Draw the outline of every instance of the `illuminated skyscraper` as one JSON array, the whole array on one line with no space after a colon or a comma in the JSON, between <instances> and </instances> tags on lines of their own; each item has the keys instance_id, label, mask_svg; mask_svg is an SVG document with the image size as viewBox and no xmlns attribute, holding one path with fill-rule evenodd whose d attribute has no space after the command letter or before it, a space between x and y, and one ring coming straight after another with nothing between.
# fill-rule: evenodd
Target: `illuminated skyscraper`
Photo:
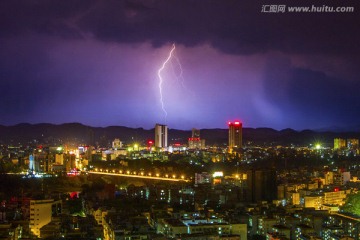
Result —
<instances>
[{"instance_id":1,"label":"illuminated skyscraper","mask_svg":"<svg viewBox=\"0 0 360 240\"><path fill-rule=\"evenodd\" d=\"M166 148L168 145L168 129L167 125L156 124L155 127L155 147L158 148Z\"/></svg>"},{"instance_id":2,"label":"illuminated skyscraper","mask_svg":"<svg viewBox=\"0 0 360 240\"><path fill-rule=\"evenodd\" d=\"M33 172L36 170L35 167L35 160L34 155L31 154L29 157L29 169L32 173Z\"/></svg>"},{"instance_id":3,"label":"illuminated skyscraper","mask_svg":"<svg viewBox=\"0 0 360 240\"><path fill-rule=\"evenodd\" d=\"M122 141L121 143L120 139L116 138L112 143L112 148L117 150L118 149L122 148Z\"/></svg>"},{"instance_id":4,"label":"illuminated skyscraper","mask_svg":"<svg viewBox=\"0 0 360 240\"><path fill-rule=\"evenodd\" d=\"M60 215L62 211L62 204L61 200L54 201L53 199L49 199L45 200L30 200L30 218L29 227L32 233L37 236L40 237L40 229L52 221L53 217L58 217L59 213Z\"/></svg>"},{"instance_id":5,"label":"illuminated skyscraper","mask_svg":"<svg viewBox=\"0 0 360 240\"><path fill-rule=\"evenodd\" d=\"M230 151L234 148L241 148L242 146L242 124L240 121L237 121L233 122L228 122L229 128L229 147Z\"/></svg>"},{"instance_id":6,"label":"illuminated skyscraper","mask_svg":"<svg viewBox=\"0 0 360 240\"><path fill-rule=\"evenodd\" d=\"M204 149L205 147L205 139L200 139L200 130L198 129L193 128L192 131L192 137L188 139L188 145L189 149Z\"/></svg>"},{"instance_id":7,"label":"illuminated skyscraper","mask_svg":"<svg viewBox=\"0 0 360 240\"><path fill-rule=\"evenodd\" d=\"M337 138L335 138L334 141L334 149L344 149L346 147L346 143L345 139Z\"/></svg>"}]
</instances>

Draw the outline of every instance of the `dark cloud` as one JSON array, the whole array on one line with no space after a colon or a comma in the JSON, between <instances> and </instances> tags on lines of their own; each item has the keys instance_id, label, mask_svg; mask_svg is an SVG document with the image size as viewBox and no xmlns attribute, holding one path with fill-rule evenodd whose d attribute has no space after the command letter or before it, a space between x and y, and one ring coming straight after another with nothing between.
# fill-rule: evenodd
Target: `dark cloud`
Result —
<instances>
[{"instance_id":1,"label":"dark cloud","mask_svg":"<svg viewBox=\"0 0 360 240\"><path fill-rule=\"evenodd\" d=\"M177 43L177 56L184 61L184 79L192 84L189 89L195 92L196 98L182 92L168 80L165 85L172 89L167 92L170 119L183 119L175 122L192 122L195 114L199 120L205 118L209 127L225 119L227 114L234 118L241 113L247 121L263 126L287 127L291 126L310 127L314 121L321 121L323 126L349 123L359 118L360 97L358 97L360 56L359 3L352 0L312 1L306 0L296 1L282 0L273 3L257 0L217 0L213 1L185 0L112 0L106 1L86 0L72 1L54 0L6 0L0 2L0 107L1 123L9 124L29 120L38 121L97 120L96 124L109 123L115 118L141 125L145 114L153 116L148 122L152 127L159 115L158 89L156 72L158 65L167 55L169 43ZM355 6L355 13L261 13L262 4L282 4L294 6L330 5L335 6ZM92 108L97 109L106 120L91 114Z\"/></svg>"},{"instance_id":2,"label":"dark cloud","mask_svg":"<svg viewBox=\"0 0 360 240\"><path fill-rule=\"evenodd\" d=\"M57 36L68 37L78 37L79 33L75 30L71 24L71 20L76 17L91 6L92 1L53 1L42 0L38 1L14 0L16 1L0 1L0 27L2 30L0 36L15 36L30 33L38 33Z\"/></svg>"},{"instance_id":3,"label":"dark cloud","mask_svg":"<svg viewBox=\"0 0 360 240\"><path fill-rule=\"evenodd\" d=\"M357 93L360 88L360 82L347 81L329 76L322 72L305 69L289 67L288 64L281 63L282 70L275 70L269 71L268 78L265 82L267 89L266 93L269 101L278 106L286 113L289 124L295 122L304 126L328 126L355 125L356 119L360 119L360 114L358 110L360 107L360 95ZM297 121L302 118L303 124Z\"/></svg>"},{"instance_id":4,"label":"dark cloud","mask_svg":"<svg viewBox=\"0 0 360 240\"><path fill-rule=\"evenodd\" d=\"M149 41L155 46L160 46L166 43L175 42L190 46L207 43L227 53L240 54L247 54L271 50L275 50L292 53L318 53L350 55L359 54L360 50L358 25L360 15L356 13L283 13L271 14L261 13L261 8L264 2L259 0L249 1L229 0L225 3L221 1L208 1L188 0L170 1L166 0L154 1L65 1L25 1L2 1L0 8L2 35L9 34L13 35L31 31L47 34L71 37L80 37L85 32L105 41L113 41L131 43ZM309 6L326 4L332 6L354 6L356 11L357 1L303 1L294 3L285 1L288 6Z\"/></svg>"},{"instance_id":5,"label":"dark cloud","mask_svg":"<svg viewBox=\"0 0 360 240\"><path fill-rule=\"evenodd\" d=\"M309 115L316 119L325 118L329 118L334 121L338 120L340 122L354 123L355 119L360 119L360 114L358 110L360 106L360 95L357 93L360 88L360 82L350 82L328 76L320 72L316 72L304 69L294 69L292 73L291 81L289 84L289 89L290 103L305 115Z\"/></svg>"},{"instance_id":6,"label":"dark cloud","mask_svg":"<svg viewBox=\"0 0 360 240\"><path fill-rule=\"evenodd\" d=\"M34 110L46 106L47 101L56 91L56 87L53 82L48 80L54 80L55 76L50 79L45 78L41 74L46 69L51 68L51 62L46 52L45 43L38 38L29 38L24 40L12 39L0 41L1 48L0 61L0 87L1 91L0 112L3 121L10 122L20 118L25 118L32 114Z\"/></svg>"}]
</instances>

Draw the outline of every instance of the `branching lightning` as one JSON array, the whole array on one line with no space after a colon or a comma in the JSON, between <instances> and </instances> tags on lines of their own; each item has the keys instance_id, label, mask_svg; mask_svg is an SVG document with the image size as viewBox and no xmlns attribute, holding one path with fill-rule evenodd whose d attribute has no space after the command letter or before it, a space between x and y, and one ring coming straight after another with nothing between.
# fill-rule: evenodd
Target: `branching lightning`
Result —
<instances>
[{"instance_id":1,"label":"branching lightning","mask_svg":"<svg viewBox=\"0 0 360 240\"><path fill-rule=\"evenodd\" d=\"M168 114L165 108L165 106L163 96L163 79L161 75L162 72L165 68L168 63L170 63L173 73L176 78L177 82L182 85L183 88L194 95L194 93L193 92L188 90L185 86L185 81L183 75L183 69L179 59L176 55L175 52L176 47L174 42L168 56L164 62L163 63L161 67L158 71L159 82L160 100L163 113L164 111L165 119L165 123ZM174 61L177 66L175 69L174 65Z\"/></svg>"},{"instance_id":2,"label":"branching lightning","mask_svg":"<svg viewBox=\"0 0 360 240\"><path fill-rule=\"evenodd\" d=\"M188 88L187 88L185 84L185 80L183 76L183 70L182 65L179 59L176 55L176 53L173 54L173 59L175 59L177 67L178 67L178 74L175 70L175 68L172 63L172 66L173 72L178 82L183 88L185 90L192 95L195 96L195 93Z\"/></svg>"},{"instance_id":3,"label":"branching lightning","mask_svg":"<svg viewBox=\"0 0 360 240\"><path fill-rule=\"evenodd\" d=\"M174 60L175 59L179 69L180 70L178 74L176 72L173 64L171 65L172 67L173 72L176 77L178 82L179 82L179 85L180 83L185 90L186 88L184 82L183 71L182 66L179 60L176 56L177 55L173 55Z\"/></svg>"},{"instance_id":4,"label":"branching lightning","mask_svg":"<svg viewBox=\"0 0 360 240\"><path fill-rule=\"evenodd\" d=\"M160 98L161 106L165 116L165 121L167 117L167 112L164 105L163 96L163 88L162 90L163 79L161 75L161 73L164 69L166 65L170 60L172 57L176 47L175 48L175 44L173 44L170 52L167 58L163 63L160 69L158 71L159 83L158 87L159 85Z\"/></svg>"}]
</instances>

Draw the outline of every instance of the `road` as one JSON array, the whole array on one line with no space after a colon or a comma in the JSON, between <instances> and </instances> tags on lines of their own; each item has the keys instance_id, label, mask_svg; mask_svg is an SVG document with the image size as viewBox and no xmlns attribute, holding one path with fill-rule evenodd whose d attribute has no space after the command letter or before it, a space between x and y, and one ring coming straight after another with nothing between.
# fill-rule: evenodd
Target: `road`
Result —
<instances>
[{"instance_id":1,"label":"road","mask_svg":"<svg viewBox=\"0 0 360 240\"><path fill-rule=\"evenodd\" d=\"M190 180L182 178L170 178L154 176L138 175L125 174L119 173L106 172L92 171L87 172L90 174L96 174L114 176L127 177L144 179L155 180L168 181L179 182L183 181L184 182L189 182Z\"/></svg>"}]
</instances>

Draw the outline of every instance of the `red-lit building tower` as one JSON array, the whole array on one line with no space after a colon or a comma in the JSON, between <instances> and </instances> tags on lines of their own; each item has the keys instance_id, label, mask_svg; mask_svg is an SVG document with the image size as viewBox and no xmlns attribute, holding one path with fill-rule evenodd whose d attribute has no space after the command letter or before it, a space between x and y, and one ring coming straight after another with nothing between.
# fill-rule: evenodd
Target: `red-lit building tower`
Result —
<instances>
[{"instance_id":1,"label":"red-lit building tower","mask_svg":"<svg viewBox=\"0 0 360 240\"><path fill-rule=\"evenodd\" d=\"M205 140L200 138L200 130L198 129L193 128L192 131L192 137L188 139L188 148L191 149L201 149L205 148Z\"/></svg>"},{"instance_id":2,"label":"red-lit building tower","mask_svg":"<svg viewBox=\"0 0 360 240\"><path fill-rule=\"evenodd\" d=\"M229 150L232 152L234 148L242 148L242 123L239 121L235 121L233 122L228 122L229 128Z\"/></svg>"}]
</instances>

